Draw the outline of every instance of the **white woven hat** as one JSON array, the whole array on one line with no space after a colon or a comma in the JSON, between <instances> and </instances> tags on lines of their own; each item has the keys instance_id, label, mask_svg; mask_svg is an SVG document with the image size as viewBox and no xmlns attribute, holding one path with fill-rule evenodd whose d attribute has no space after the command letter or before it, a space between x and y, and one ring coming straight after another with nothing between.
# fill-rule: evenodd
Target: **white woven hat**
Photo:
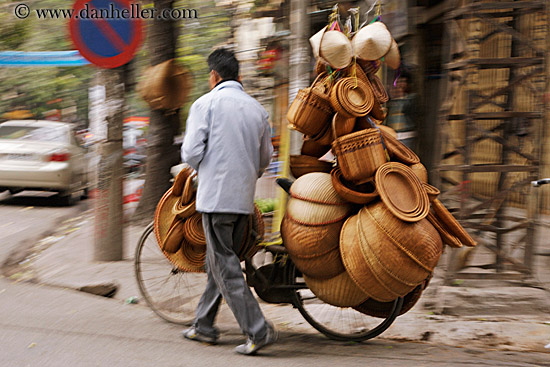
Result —
<instances>
[{"instance_id":1,"label":"white woven hat","mask_svg":"<svg viewBox=\"0 0 550 367\"><path fill-rule=\"evenodd\" d=\"M319 52L321 41L326 30L326 27L323 27L323 28L309 39L310 44L315 58L319 58Z\"/></svg>"},{"instance_id":2,"label":"white woven hat","mask_svg":"<svg viewBox=\"0 0 550 367\"><path fill-rule=\"evenodd\" d=\"M384 55L384 63L386 63L390 68L394 69L394 70L398 68L400 64L400 54L398 45L394 39L392 39L392 43L390 49L387 54Z\"/></svg>"},{"instance_id":3,"label":"white woven hat","mask_svg":"<svg viewBox=\"0 0 550 367\"><path fill-rule=\"evenodd\" d=\"M364 60L377 60L387 54L390 49L392 42L392 38L391 34L384 23L377 21L366 26L360 29L353 38L351 42L352 44L354 56Z\"/></svg>"},{"instance_id":4,"label":"white woven hat","mask_svg":"<svg viewBox=\"0 0 550 367\"><path fill-rule=\"evenodd\" d=\"M351 43L347 36L342 32L335 30L325 32L321 40L319 54L330 66L336 69L341 69L347 67L351 62L353 54Z\"/></svg>"}]
</instances>

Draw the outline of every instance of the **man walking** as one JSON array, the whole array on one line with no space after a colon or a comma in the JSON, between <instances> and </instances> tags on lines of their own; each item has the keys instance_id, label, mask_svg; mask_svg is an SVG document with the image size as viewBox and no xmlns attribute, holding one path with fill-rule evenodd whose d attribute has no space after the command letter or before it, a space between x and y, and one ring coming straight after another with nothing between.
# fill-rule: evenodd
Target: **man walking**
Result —
<instances>
[{"instance_id":1,"label":"man walking","mask_svg":"<svg viewBox=\"0 0 550 367\"><path fill-rule=\"evenodd\" d=\"M222 297L226 300L242 331L248 338L247 343L237 346L235 352L249 355L276 341L277 333L273 326L266 321L257 301L252 294L244 278L237 253L243 241L244 230L254 212L254 198L256 181L262 174L270 162L273 150L267 112L257 101L245 93L239 81L239 65L233 53L226 49L217 49L208 56L210 92L196 100L190 109L182 151L182 160L198 171L198 183L196 209L201 212L207 245L206 258L207 286L199 302L193 326L182 333L186 339L216 344L219 332L213 325Z\"/></svg>"}]
</instances>

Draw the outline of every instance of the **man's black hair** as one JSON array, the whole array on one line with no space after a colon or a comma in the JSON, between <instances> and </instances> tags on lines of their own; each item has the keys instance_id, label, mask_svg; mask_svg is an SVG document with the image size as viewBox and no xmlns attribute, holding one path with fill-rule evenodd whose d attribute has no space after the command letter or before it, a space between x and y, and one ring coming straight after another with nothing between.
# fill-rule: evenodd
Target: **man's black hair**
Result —
<instances>
[{"instance_id":1,"label":"man's black hair","mask_svg":"<svg viewBox=\"0 0 550 367\"><path fill-rule=\"evenodd\" d=\"M211 53L208 58L207 63L208 61L209 70L215 70L223 80L237 80L239 75L239 64L233 52L227 49L223 48L218 48Z\"/></svg>"}]
</instances>

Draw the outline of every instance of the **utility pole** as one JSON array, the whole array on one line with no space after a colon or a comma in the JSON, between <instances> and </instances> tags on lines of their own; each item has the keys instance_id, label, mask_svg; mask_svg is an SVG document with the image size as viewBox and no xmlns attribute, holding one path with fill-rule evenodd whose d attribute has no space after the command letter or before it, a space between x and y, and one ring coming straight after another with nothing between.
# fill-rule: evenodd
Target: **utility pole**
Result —
<instances>
[{"instance_id":1,"label":"utility pole","mask_svg":"<svg viewBox=\"0 0 550 367\"><path fill-rule=\"evenodd\" d=\"M309 86L309 70L310 66L309 47L309 30L310 24L307 12L307 1L303 0L291 0L290 17L290 29L291 33L290 44L290 52L289 65L290 69L289 76L289 103L292 103L299 90ZM290 133L290 154L300 154L300 150L302 143L302 134L293 130Z\"/></svg>"},{"instance_id":2,"label":"utility pole","mask_svg":"<svg viewBox=\"0 0 550 367\"><path fill-rule=\"evenodd\" d=\"M122 143L123 135L123 114L125 103L124 71L122 67L113 69L101 69L96 72L94 85L90 94L90 123L96 135L100 140L96 147L96 152L98 160L96 180L97 188L94 203L95 224L94 229L94 253L93 260L98 261L117 261L123 259L123 210L122 205L123 191L123 147Z\"/></svg>"}]
</instances>

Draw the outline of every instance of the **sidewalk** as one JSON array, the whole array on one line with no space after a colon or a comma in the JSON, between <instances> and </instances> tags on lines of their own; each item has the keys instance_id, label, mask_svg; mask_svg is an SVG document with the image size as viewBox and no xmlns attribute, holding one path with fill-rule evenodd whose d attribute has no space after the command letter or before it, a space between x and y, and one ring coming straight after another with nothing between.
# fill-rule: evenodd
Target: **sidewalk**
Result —
<instances>
[{"instance_id":1,"label":"sidewalk","mask_svg":"<svg viewBox=\"0 0 550 367\"><path fill-rule=\"evenodd\" d=\"M397 319L392 326L379 337L386 340L411 341L490 350L530 351L550 353L550 349L544 347L550 343L550 332L549 293L537 288L514 286L494 282L481 284L464 283L456 287L443 287L441 277L442 270L438 269L432 282L420 301L411 311ZM99 263L92 261L93 245L93 217L88 213L83 220L59 229L64 236L53 235L35 246L34 254L21 270L24 275L21 279L45 285L78 290L85 286L116 283L118 290L113 301L121 304L129 297L140 296L134 275L133 259L135 246L144 228L131 226L125 228L124 261ZM279 329L295 333L319 334L299 315L298 311L287 305L276 305L260 302L267 317L274 321ZM237 324L226 309L220 316L219 323L234 329ZM447 305L444 314L434 314L443 299L456 304ZM145 301L128 307L147 308Z\"/></svg>"}]
</instances>

